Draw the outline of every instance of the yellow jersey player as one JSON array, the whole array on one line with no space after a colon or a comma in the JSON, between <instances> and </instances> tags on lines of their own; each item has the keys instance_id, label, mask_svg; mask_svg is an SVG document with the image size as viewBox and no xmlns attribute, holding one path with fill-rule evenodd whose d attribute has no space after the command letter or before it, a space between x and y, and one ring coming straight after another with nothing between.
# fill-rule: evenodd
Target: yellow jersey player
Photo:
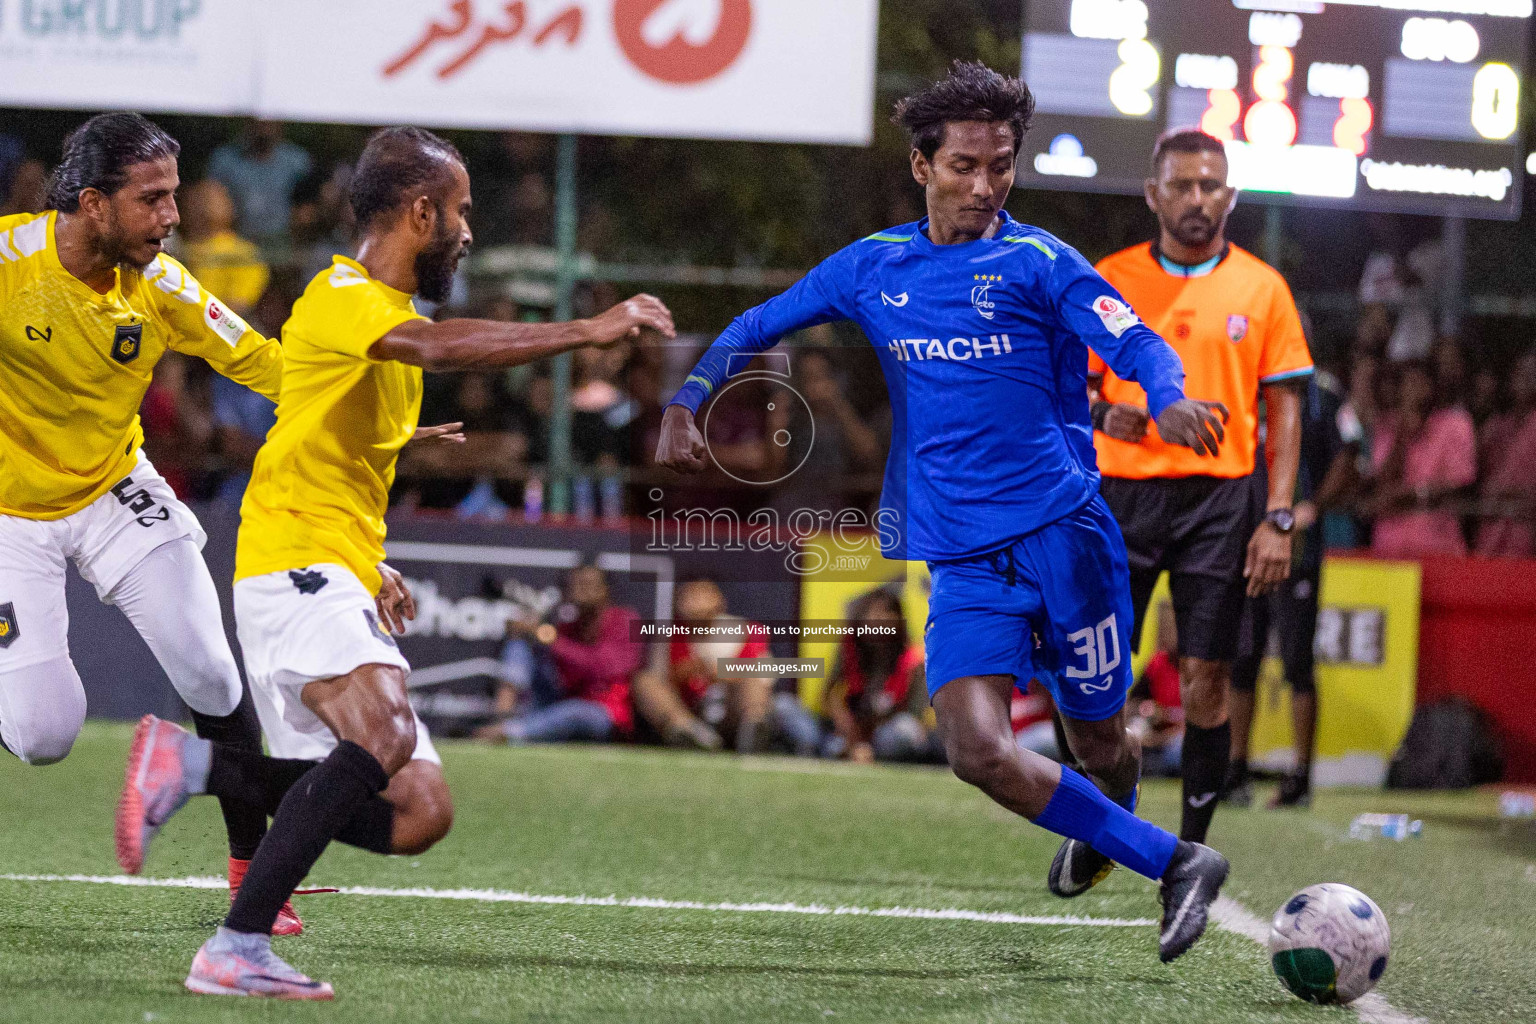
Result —
<instances>
[{"instance_id":1,"label":"yellow jersey player","mask_svg":"<svg viewBox=\"0 0 1536 1024\"><path fill-rule=\"evenodd\" d=\"M177 222L178 143L136 113L108 113L92 118L68 136L48 190L49 212L0 218L0 742L28 764L51 764L68 754L86 713L86 694L68 651L65 570L71 560L105 603L117 605L137 629L192 712L200 735L260 750L259 729L224 632L218 597L201 555L204 534L196 519L143 455L139 410L154 369L167 349L203 358L220 372L276 400L283 368L280 347L251 329L161 249ZM262 809L235 798L222 801L230 837L232 887L266 830ZM284 917L284 932L298 931L298 919Z\"/></svg>"},{"instance_id":2,"label":"yellow jersey player","mask_svg":"<svg viewBox=\"0 0 1536 1024\"><path fill-rule=\"evenodd\" d=\"M386 507L398 452L416 429L423 372L509 367L588 345L608 345L648 328L672 336L671 315L657 299L639 295L590 320L553 325L453 319L434 324L413 310L412 294L442 302L469 243L470 182L459 153L443 139L415 128L389 128L372 136L354 171L350 197L361 240L356 260L340 256L310 283L283 331L287 364L276 424L258 455L242 509L234 592L238 632L272 758L202 741L167 723L145 719L130 755L118 831L125 863L141 863L144 846L170 815L193 795L264 794L274 818L227 919L196 955L185 986L200 993L329 1000L332 987L305 977L272 953L268 942L278 910L333 838L380 853L420 853L447 834L453 810L435 749L407 699L408 664L392 639L415 610L398 574L383 563Z\"/></svg>"}]
</instances>

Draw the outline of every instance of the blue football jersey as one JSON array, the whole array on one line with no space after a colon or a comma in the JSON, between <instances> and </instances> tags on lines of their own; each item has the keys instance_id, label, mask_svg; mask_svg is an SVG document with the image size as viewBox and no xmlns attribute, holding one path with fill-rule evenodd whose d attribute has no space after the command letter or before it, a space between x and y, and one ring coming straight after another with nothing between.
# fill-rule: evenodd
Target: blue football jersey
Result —
<instances>
[{"instance_id":1,"label":"blue football jersey","mask_svg":"<svg viewBox=\"0 0 1536 1024\"><path fill-rule=\"evenodd\" d=\"M993 238L941 247L928 240L926 219L872 235L833 254L787 291L740 315L714 342L672 401L695 411L730 375L789 332L844 318L856 323L877 350L890 395L893 436L884 478L879 519L883 552L894 559L952 560L989 552L1080 509L1098 492L1098 481L1086 384L1089 346L1121 377L1143 385L1153 416L1183 397L1183 367L1175 351L1148 327L1079 253L1048 233L1003 215Z\"/></svg>"}]
</instances>

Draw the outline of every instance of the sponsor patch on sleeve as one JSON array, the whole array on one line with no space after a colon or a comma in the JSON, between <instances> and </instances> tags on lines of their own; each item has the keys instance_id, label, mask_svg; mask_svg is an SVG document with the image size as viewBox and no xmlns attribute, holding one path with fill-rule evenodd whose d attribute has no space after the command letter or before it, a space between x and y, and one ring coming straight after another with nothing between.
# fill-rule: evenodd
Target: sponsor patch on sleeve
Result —
<instances>
[{"instance_id":1,"label":"sponsor patch on sleeve","mask_svg":"<svg viewBox=\"0 0 1536 1024\"><path fill-rule=\"evenodd\" d=\"M243 319L214 299L209 298L204 307L204 321L210 329L232 347L236 346L243 335L250 329Z\"/></svg>"},{"instance_id":2,"label":"sponsor patch on sleeve","mask_svg":"<svg viewBox=\"0 0 1536 1024\"><path fill-rule=\"evenodd\" d=\"M1124 331L1140 322L1133 310L1123 302L1109 295L1103 295L1094 300L1093 309L1107 330L1118 339Z\"/></svg>"}]
</instances>

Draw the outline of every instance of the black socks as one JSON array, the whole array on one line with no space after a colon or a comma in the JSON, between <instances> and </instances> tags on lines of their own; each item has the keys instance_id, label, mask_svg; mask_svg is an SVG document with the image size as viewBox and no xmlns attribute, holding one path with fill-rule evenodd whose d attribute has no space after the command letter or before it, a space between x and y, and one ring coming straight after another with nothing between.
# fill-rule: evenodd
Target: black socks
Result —
<instances>
[{"instance_id":1,"label":"black socks","mask_svg":"<svg viewBox=\"0 0 1536 1024\"><path fill-rule=\"evenodd\" d=\"M390 778L376 758L360 745L343 739L328 757L305 773L283 796L270 830L255 855L224 925L237 932L269 934L277 913L329 844L367 803L386 788Z\"/></svg>"},{"instance_id":2,"label":"black socks","mask_svg":"<svg viewBox=\"0 0 1536 1024\"><path fill-rule=\"evenodd\" d=\"M248 687L243 687L241 699L234 712L225 717L214 717L192 711L197 736L218 745L261 754L262 747L260 726ZM228 835L230 857L248 861L254 854L267 830L267 812L261 804L241 797L217 794Z\"/></svg>"},{"instance_id":3,"label":"black socks","mask_svg":"<svg viewBox=\"0 0 1536 1024\"><path fill-rule=\"evenodd\" d=\"M1186 725L1182 756L1183 799L1180 839L1204 844L1225 781L1230 757L1231 732L1229 721L1214 728L1204 728L1190 724Z\"/></svg>"},{"instance_id":4,"label":"black socks","mask_svg":"<svg viewBox=\"0 0 1536 1024\"><path fill-rule=\"evenodd\" d=\"M266 815L276 815L283 799L291 788L322 762L308 760L272 758L262 754L215 744L211 756L206 791L222 799L232 799L255 805L262 815L264 832ZM341 842L380 854L393 854L392 836L395 807L377 794L364 803L334 838ZM249 860L254 853L254 847L251 854L240 859Z\"/></svg>"}]
</instances>

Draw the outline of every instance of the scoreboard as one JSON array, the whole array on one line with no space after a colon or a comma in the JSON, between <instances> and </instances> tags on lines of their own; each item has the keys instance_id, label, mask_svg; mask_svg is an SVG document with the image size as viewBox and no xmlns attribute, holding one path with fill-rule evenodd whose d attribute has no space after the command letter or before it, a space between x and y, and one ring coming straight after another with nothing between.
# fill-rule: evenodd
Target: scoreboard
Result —
<instances>
[{"instance_id":1,"label":"scoreboard","mask_svg":"<svg viewBox=\"0 0 1536 1024\"><path fill-rule=\"evenodd\" d=\"M1300 203L1385 211L1516 219L1525 164L1520 105L1533 0L1026 0L1023 75L1037 99L1037 114L1020 159L1020 182L1033 187L1140 194L1147 174L1156 137L1172 128L1197 127L1225 141L1234 186Z\"/></svg>"}]
</instances>

